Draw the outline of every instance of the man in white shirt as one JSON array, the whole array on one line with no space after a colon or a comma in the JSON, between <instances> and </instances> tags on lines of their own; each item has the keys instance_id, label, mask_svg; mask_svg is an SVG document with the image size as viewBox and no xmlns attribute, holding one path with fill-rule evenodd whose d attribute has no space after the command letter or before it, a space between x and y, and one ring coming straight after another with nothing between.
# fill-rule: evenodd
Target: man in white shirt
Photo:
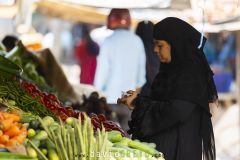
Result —
<instances>
[{"instance_id":1,"label":"man in white shirt","mask_svg":"<svg viewBox=\"0 0 240 160\"><path fill-rule=\"evenodd\" d=\"M146 66L146 60L144 47L143 43L139 37L134 33L129 30L131 24L129 10L125 9L112 9L108 18L108 28L114 30L112 34L108 37L105 40L101 46L100 51L98 58L94 84L96 88L103 92L106 96L108 104L116 104L119 97L121 97L122 92L130 89L135 90L142 87L146 81L145 77L146 71L145 64ZM119 109L123 112L127 112L129 117L129 112L126 107L123 107L115 105L119 111ZM127 122L125 119L122 125L124 129L128 128Z\"/></svg>"}]
</instances>

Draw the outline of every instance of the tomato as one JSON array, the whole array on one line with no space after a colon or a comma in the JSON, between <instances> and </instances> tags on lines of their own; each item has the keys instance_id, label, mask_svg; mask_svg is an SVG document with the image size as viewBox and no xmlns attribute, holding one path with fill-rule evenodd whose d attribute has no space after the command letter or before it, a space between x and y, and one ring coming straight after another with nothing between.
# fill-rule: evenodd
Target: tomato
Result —
<instances>
[{"instance_id":1,"label":"tomato","mask_svg":"<svg viewBox=\"0 0 240 160\"><path fill-rule=\"evenodd\" d=\"M45 97L43 97L43 102L46 107L48 107L53 104L51 102L49 99Z\"/></svg>"},{"instance_id":2,"label":"tomato","mask_svg":"<svg viewBox=\"0 0 240 160\"><path fill-rule=\"evenodd\" d=\"M47 93L45 92L41 92L40 95L41 97L45 98L47 95Z\"/></svg>"},{"instance_id":3,"label":"tomato","mask_svg":"<svg viewBox=\"0 0 240 160\"><path fill-rule=\"evenodd\" d=\"M50 92L47 96L47 98L53 101L58 101L57 97L53 94L51 93Z\"/></svg>"},{"instance_id":4,"label":"tomato","mask_svg":"<svg viewBox=\"0 0 240 160\"><path fill-rule=\"evenodd\" d=\"M100 123L98 122L93 119L92 118L91 122L94 127L97 128L101 129L102 128Z\"/></svg>"},{"instance_id":5,"label":"tomato","mask_svg":"<svg viewBox=\"0 0 240 160\"><path fill-rule=\"evenodd\" d=\"M74 117L74 110L70 107L65 107L66 111L66 114L71 117Z\"/></svg>"},{"instance_id":6,"label":"tomato","mask_svg":"<svg viewBox=\"0 0 240 160\"><path fill-rule=\"evenodd\" d=\"M90 116L91 118L95 118L94 117L98 118L98 117L95 113L91 113Z\"/></svg>"},{"instance_id":7,"label":"tomato","mask_svg":"<svg viewBox=\"0 0 240 160\"><path fill-rule=\"evenodd\" d=\"M106 121L106 118L104 114L99 114L98 117L99 121L103 122Z\"/></svg>"},{"instance_id":8,"label":"tomato","mask_svg":"<svg viewBox=\"0 0 240 160\"><path fill-rule=\"evenodd\" d=\"M61 120L65 121L68 117L64 112L58 112L58 113L57 117L58 115L61 119Z\"/></svg>"},{"instance_id":9,"label":"tomato","mask_svg":"<svg viewBox=\"0 0 240 160\"><path fill-rule=\"evenodd\" d=\"M53 110L57 109L58 107L52 104L48 104L50 105L46 106L48 109Z\"/></svg>"}]
</instances>

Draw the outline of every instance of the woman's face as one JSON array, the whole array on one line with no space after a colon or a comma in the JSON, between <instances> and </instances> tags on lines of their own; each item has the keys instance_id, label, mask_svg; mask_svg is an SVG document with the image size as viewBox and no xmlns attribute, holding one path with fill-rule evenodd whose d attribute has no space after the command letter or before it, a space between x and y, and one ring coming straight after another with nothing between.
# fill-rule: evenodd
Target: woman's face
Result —
<instances>
[{"instance_id":1,"label":"woman's face","mask_svg":"<svg viewBox=\"0 0 240 160\"><path fill-rule=\"evenodd\" d=\"M167 41L163 40L154 40L155 46L154 45L154 50L160 59L161 62L164 63L170 63L171 61L171 47L169 43Z\"/></svg>"}]
</instances>

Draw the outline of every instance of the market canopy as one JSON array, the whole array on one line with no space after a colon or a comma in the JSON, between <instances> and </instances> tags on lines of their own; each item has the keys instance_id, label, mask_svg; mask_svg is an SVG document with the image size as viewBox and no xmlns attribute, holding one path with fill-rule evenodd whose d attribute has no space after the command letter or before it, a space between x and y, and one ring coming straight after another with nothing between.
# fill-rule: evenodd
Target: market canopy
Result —
<instances>
[{"instance_id":1,"label":"market canopy","mask_svg":"<svg viewBox=\"0 0 240 160\"><path fill-rule=\"evenodd\" d=\"M161 6L162 8L169 7L171 3L171 0L79 0L62 0L63 2L75 4L87 6L105 8L142 8L148 8Z\"/></svg>"},{"instance_id":2,"label":"market canopy","mask_svg":"<svg viewBox=\"0 0 240 160\"><path fill-rule=\"evenodd\" d=\"M10 19L14 17L17 13L18 11L18 7L16 2L15 4L15 0L0 0L0 20L1 18L6 19Z\"/></svg>"},{"instance_id":3,"label":"market canopy","mask_svg":"<svg viewBox=\"0 0 240 160\"><path fill-rule=\"evenodd\" d=\"M240 26L239 24L240 18L240 4L235 0L169 0L42 0L37 3L37 8L39 12L52 16L64 18L70 20L90 23L97 24L105 24L106 20L106 16L108 15L110 8L127 8L131 9L131 13L132 17L135 21L142 20L151 20L155 22L159 21L164 18L169 16L173 16L178 17L185 20L194 25L200 30L203 27L202 20L203 15L202 12L204 10L205 25L205 29L211 32L217 32L220 30L239 30Z\"/></svg>"},{"instance_id":4,"label":"market canopy","mask_svg":"<svg viewBox=\"0 0 240 160\"><path fill-rule=\"evenodd\" d=\"M62 2L54 1L45 1L45 0L37 3L37 10L42 13L48 15L56 17L59 17L70 20L75 21L85 22L89 23L98 24L104 24L105 22L105 15L101 13L96 11L96 9L89 7L78 5L71 4Z\"/></svg>"}]
</instances>

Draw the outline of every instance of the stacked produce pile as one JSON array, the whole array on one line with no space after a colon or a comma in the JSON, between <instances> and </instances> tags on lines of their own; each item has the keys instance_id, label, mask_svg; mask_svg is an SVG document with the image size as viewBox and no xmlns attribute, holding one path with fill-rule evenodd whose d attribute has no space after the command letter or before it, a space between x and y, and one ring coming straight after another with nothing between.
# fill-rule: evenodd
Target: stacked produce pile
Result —
<instances>
[{"instance_id":1,"label":"stacked produce pile","mask_svg":"<svg viewBox=\"0 0 240 160\"><path fill-rule=\"evenodd\" d=\"M24 71L22 75L23 78L33 82L39 86L43 89L45 89L49 90L50 88L46 82L46 81L43 76L40 75L37 71L38 64L36 61L36 57L31 53L27 51L21 42L20 40L18 44L19 45L16 45L14 49L13 49L8 53L6 53L5 57L21 67Z\"/></svg>"},{"instance_id":2,"label":"stacked produce pile","mask_svg":"<svg viewBox=\"0 0 240 160\"><path fill-rule=\"evenodd\" d=\"M55 95L46 92L42 92L37 86L29 82L24 81L20 79L12 78L1 76L0 79L0 98L7 102L11 101L13 107L18 108L26 112L30 112L33 114L41 117L48 116L54 117L54 119L58 119L59 116L63 121L69 117L73 117L77 118L81 116L83 120L83 113L78 111L74 111L72 107L67 107L62 104ZM99 116L93 115L92 120L94 127L95 132L97 128L101 129L102 124L108 131L112 130L116 130L120 131L124 136L124 133L120 127L113 122L109 121L108 122L104 116ZM12 67L9 64L8 67ZM3 60L4 58L0 56Z\"/></svg>"},{"instance_id":3,"label":"stacked produce pile","mask_svg":"<svg viewBox=\"0 0 240 160\"><path fill-rule=\"evenodd\" d=\"M51 93L41 91L41 89L34 84L21 77L21 69L10 61L0 55L0 108L5 108L4 112L0 112L0 148L6 148L11 151L10 147L18 147L22 146L25 150L21 155L10 153L0 152L0 160L12 159L55 160L109 160L136 159L163 160L163 155L155 149L155 144L144 143L137 140L132 140L125 137L125 134L121 128L115 123L106 119L106 117L102 114L92 114L88 117L85 113L73 110L71 107L67 107L61 103L57 97Z\"/></svg>"},{"instance_id":4,"label":"stacked produce pile","mask_svg":"<svg viewBox=\"0 0 240 160\"><path fill-rule=\"evenodd\" d=\"M155 149L155 144L142 143L136 140L132 140L122 136L120 132L114 131L106 132L104 128L100 132L99 128L94 134L94 128L91 122L91 119L84 115L85 121L80 120L82 119L68 118L65 123L63 122L57 123L50 117L46 117L42 119L35 120L30 122L28 133L28 139L27 147L28 155L34 158L37 158L45 160L76 160L80 159L89 160L106 160L139 159L143 158L150 160L163 160L162 154Z\"/></svg>"},{"instance_id":5,"label":"stacked produce pile","mask_svg":"<svg viewBox=\"0 0 240 160\"><path fill-rule=\"evenodd\" d=\"M149 160L156 160L156 159L160 160L164 160L163 155L163 154L157 151L156 148L156 144L152 143L141 142L138 140L132 140L128 138L124 137L122 137L120 133L117 131L110 131L108 134L108 138L113 144L110 150L113 154L111 155L115 155L115 158L122 157L127 157L127 159L138 159L145 158Z\"/></svg>"}]
</instances>

